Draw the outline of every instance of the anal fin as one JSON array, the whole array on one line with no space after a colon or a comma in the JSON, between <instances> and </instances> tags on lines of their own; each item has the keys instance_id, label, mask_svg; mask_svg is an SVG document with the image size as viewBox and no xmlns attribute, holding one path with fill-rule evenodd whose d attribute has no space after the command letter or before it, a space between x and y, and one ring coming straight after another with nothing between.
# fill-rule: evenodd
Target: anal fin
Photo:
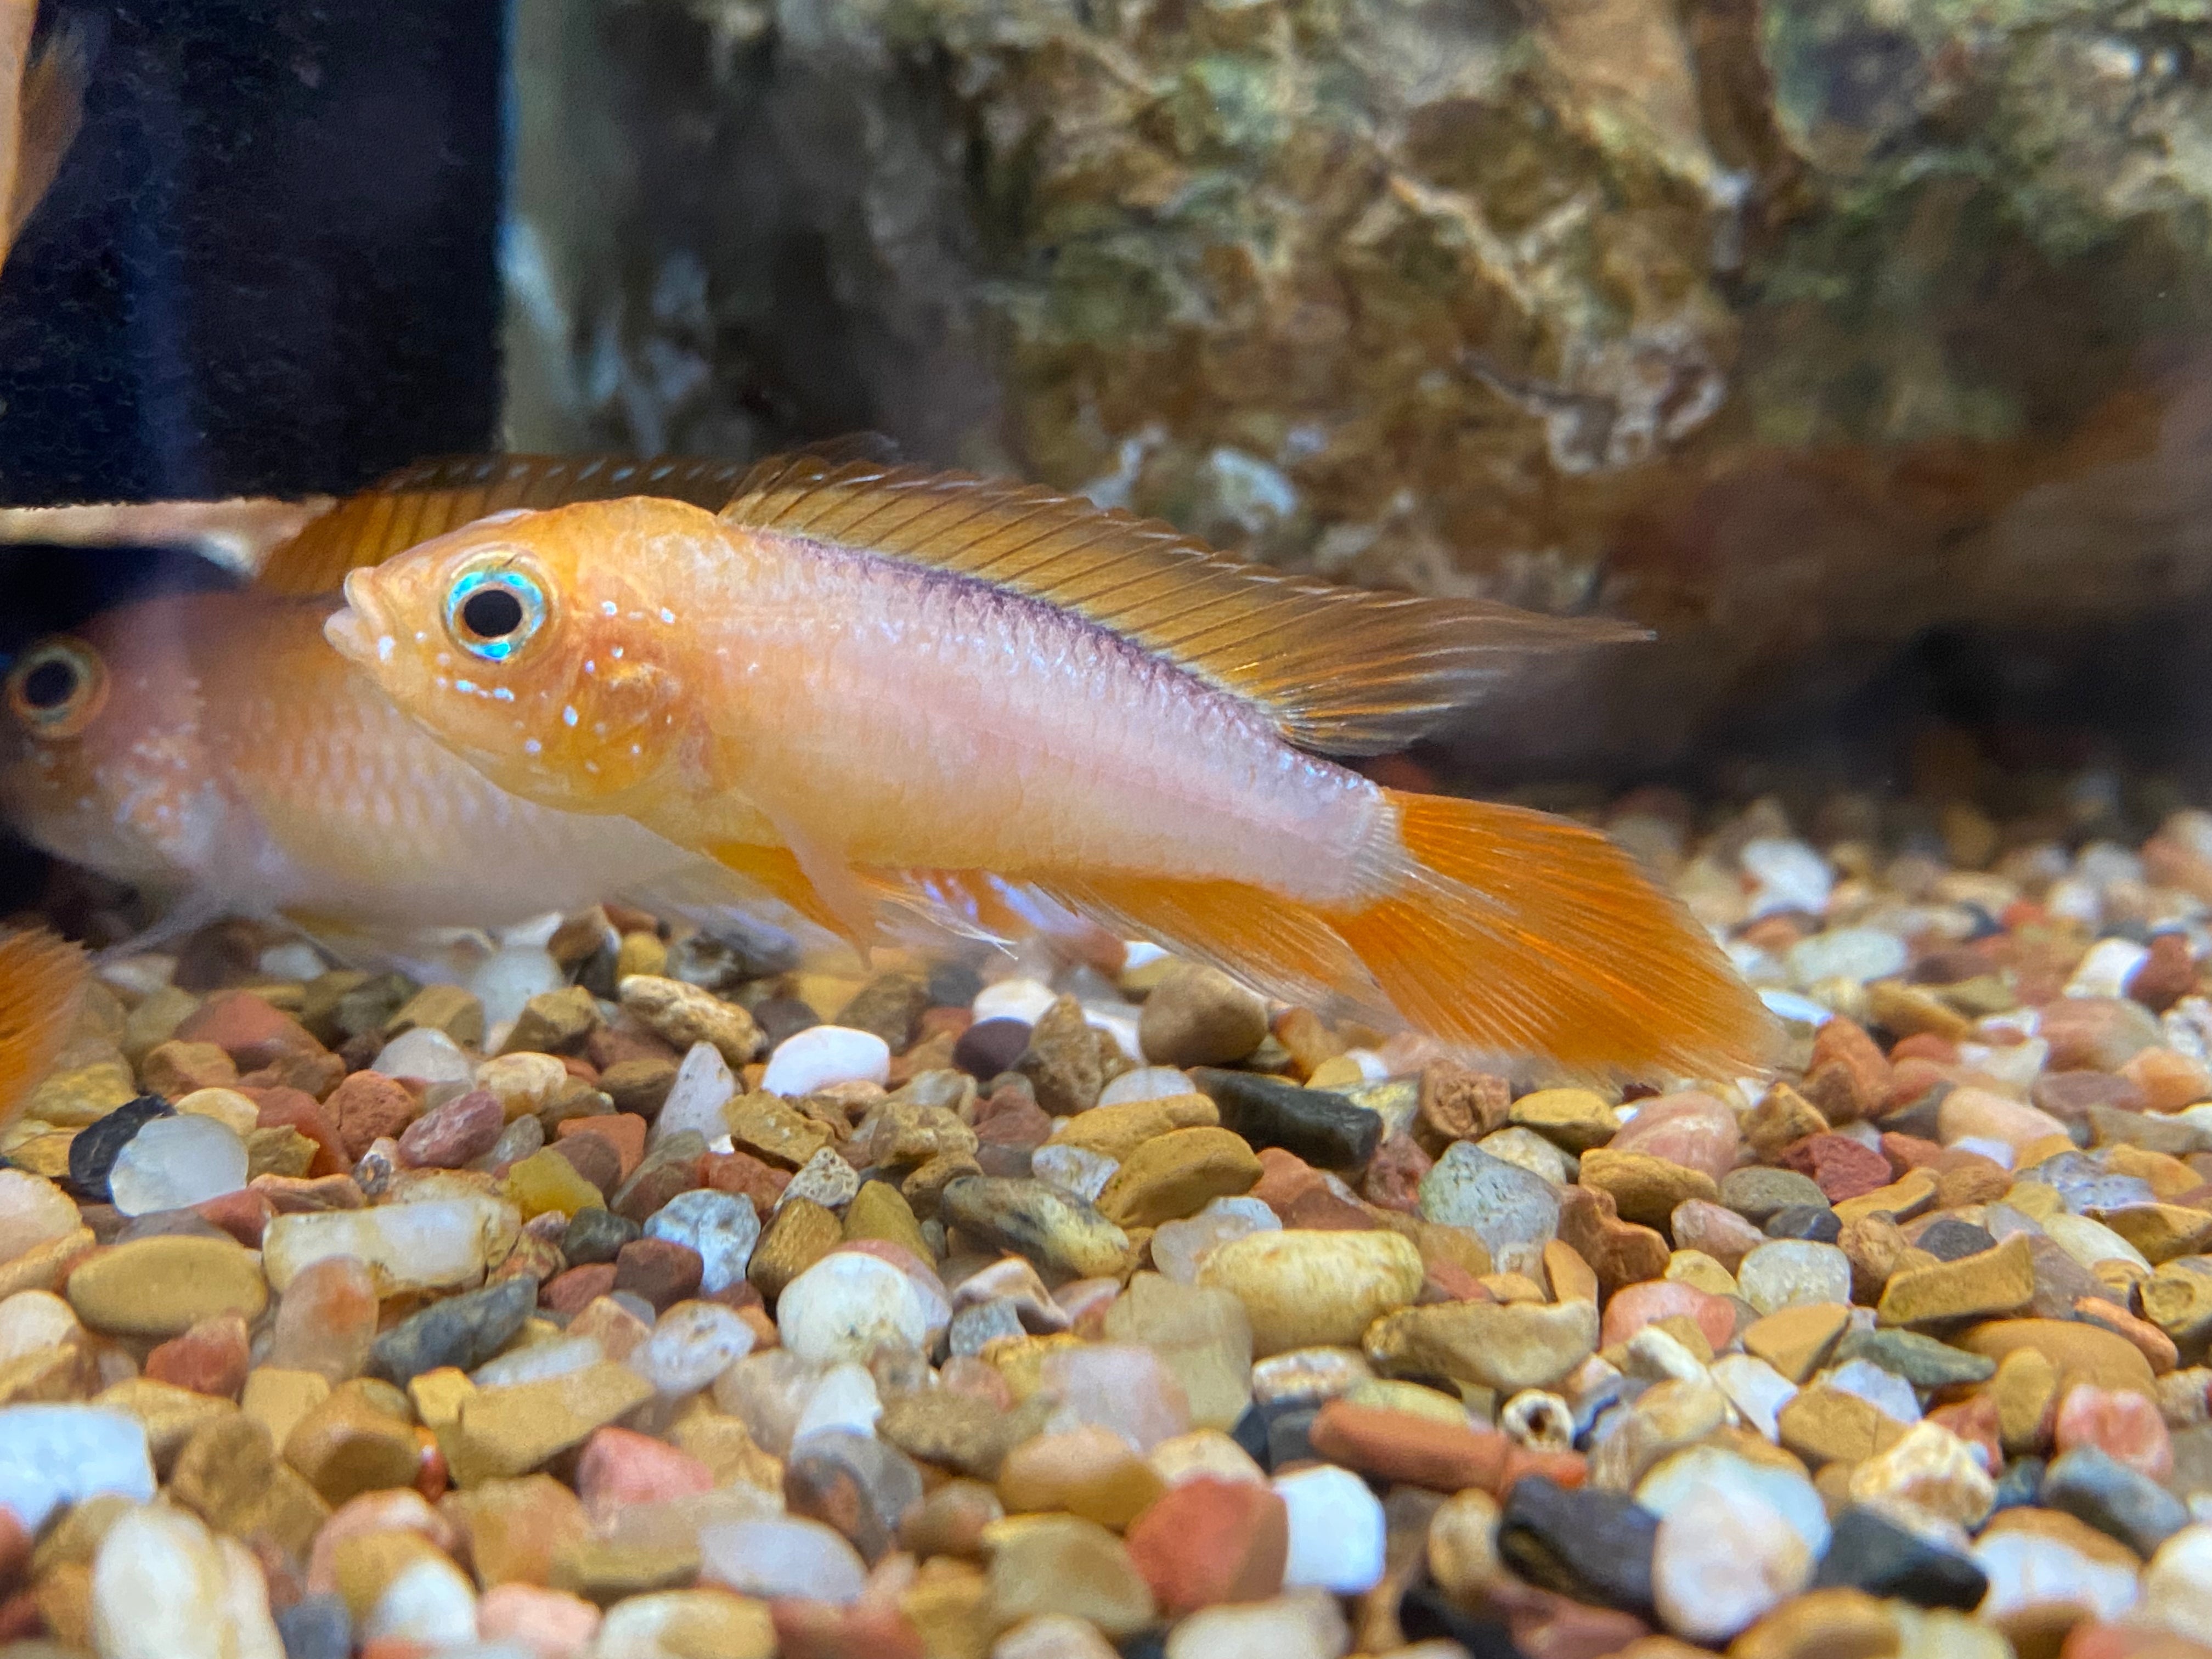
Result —
<instances>
[{"instance_id":1,"label":"anal fin","mask_svg":"<svg viewBox=\"0 0 2212 1659\"><path fill-rule=\"evenodd\" d=\"M1281 1000L1391 1026L1400 1024L1371 975L1349 945L1313 910L1249 884L1221 880L1188 881L1116 872L1037 878L1035 885L1066 908L1127 934L1148 938L1178 954L1212 965Z\"/></svg>"}]
</instances>

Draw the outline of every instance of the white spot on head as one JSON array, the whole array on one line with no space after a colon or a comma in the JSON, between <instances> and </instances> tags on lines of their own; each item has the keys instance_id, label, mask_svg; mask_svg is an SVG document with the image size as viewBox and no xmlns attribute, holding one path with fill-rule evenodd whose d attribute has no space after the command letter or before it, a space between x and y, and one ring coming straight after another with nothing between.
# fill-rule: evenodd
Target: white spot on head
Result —
<instances>
[{"instance_id":1,"label":"white spot on head","mask_svg":"<svg viewBox=\"0 0 2212 1659\"><path fill-rule=\"evenodd\" d=\"M514 694L510 688L502 686L492 690L491 696L496 700L512 702L514 699Z\"/></svg>"},{"instance_id":2,"label":"white spot on head","mask_svg":"<svg viewBox=\"0 0 2212 1659\"><path fill-rule=\"evenodd\" d=\"M675 613L670 609L663 607L659 613L661 621L667 624L673 624L676 620Z\"/></svg>"},{"instance_id":3,"label":"white spot on head","mask_svg":"<svg viewBox=\"0 0 2212 1659\"><path fill-rule=\"evenodd\" d=\"M522 746L525 753L533 757L543 751L541 741L534 738L526 739Z\"/></svg>"},{"instance_id":4,"label":"white spot on head","mask_svg":"<svg viewBox=\"0 0 2212 1659\"><path fill-rule=\"evenodd\" d=\"M612 647L611 654L613 659L619 659L623 657L623 647L620 646Z\"/></svg>"},{"instance_id":5,"label":"white spot on head","mask_svg":"<svg viewBox=\"0 0 2212 1659\"><path fill-rule=\"evenodd\" d=\"M392 635L386 634L379 636L376 648L379 662L390 662L396 647L396 641Z\"/></svg>"},{"instance_id":6,"label":"white spot on head","mask_svg":"<svg viewBox=\"0 0 2212 1659\"><path fill-rule=\"evenodd\" d=\"M600 610L604 616L612 617L617 614L617 606L615 601L610 600L605 600L601 603Z\"/></svg>"},{"instance_id":7,"label":"white spot on head","mask_svg":"<svg viewBox=\"0 0 2212 1659\"><path fill-rule=\"evenodd\" d=\"M573 705L563 706L562 717L565 725L572 728L577 726L579 720L578 712Z\"/></svg>"},{"instance_id":8,"label":"white spot on head","mask_svg":"<svg viewBox=\"0 0 2212 1659\"><path fill-rule=\"evenodd\" d=\"M587 659L583 666L584 672L587 675L595 675L596 670L595 659Z\"/></svg>"}]
</instances>

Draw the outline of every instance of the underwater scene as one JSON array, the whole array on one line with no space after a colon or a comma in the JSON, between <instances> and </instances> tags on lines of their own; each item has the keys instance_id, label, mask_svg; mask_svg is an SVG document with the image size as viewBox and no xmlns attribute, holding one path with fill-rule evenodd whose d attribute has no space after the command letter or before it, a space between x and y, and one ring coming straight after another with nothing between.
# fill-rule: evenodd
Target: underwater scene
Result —
<instances>
[{"instance_id":1,"label":"underwater scene","mask_svg":"<svg viewBox=\"0 0 2212 1659\"><path fill-rule=\"evenodd\" d=\"M2212 1659L2212 0L0 0L0 1659Z\"/></svg>"}]
</instances>

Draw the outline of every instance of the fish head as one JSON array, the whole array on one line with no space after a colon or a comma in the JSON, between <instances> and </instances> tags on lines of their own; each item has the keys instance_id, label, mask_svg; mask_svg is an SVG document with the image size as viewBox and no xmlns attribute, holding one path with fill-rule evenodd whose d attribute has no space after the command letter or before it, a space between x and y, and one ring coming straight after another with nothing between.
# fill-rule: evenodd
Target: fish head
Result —
<instances>
[{"instance_id":1,"label":"fish head","mask_svg":"<svg viewBox=\"0 0 2212 1659\"><path fill-rule=\"evenodd\" d=\"M26 840L54 855L125 881L156 889L179 887L199 872L225 836L229 797L200 737L201 702L185 639L186 615L179 602L151 601L98 617L80 633L45 637L16 655L0 683L0 811Z\"/></svg>"},{"instance_id":2,"label":"fish head","mask_svg":"<svg viewBox=\"0 0 2212 1659\"><path fill-rule=\"evenodd\" d=\"M655 585L673 538L714 532L712 515L676 501L635 498L494 515L347 576L346 606L327 622L326 638L419 726L506 790L544 805L581 812L629 811L682 747L687 728L675 629Z\"/></svg>"}]
</instances>

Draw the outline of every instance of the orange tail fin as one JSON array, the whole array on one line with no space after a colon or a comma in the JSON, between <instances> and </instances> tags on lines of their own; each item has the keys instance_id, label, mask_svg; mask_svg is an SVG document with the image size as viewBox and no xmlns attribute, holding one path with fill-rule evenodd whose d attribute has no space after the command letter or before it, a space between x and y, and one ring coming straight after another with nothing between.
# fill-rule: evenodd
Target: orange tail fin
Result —
<instances>
[{"instance_id":1,"label":"orange tail fin","mask_svg":"<svg viewBox=\"0 0 2212 1659\"><path fill-rule=\"evenodd\" d=\"M1541 812L1468 800L1390 791L1401 846L1389 869L1396 890L1358 910L1325 913L1407 1021L1425 1033L1481 1051L1542 1054L1577 1070L1619 1073L1656 1069L1714 1078L1756 1069L1771 1054L1775 1024L1759 1000L1681 906L1654 886L1626 854L1596 831Z\"/></svg>"},{"instance_id":2,"label":"orange tail fin","mask_svg":"<svg viewBox=\"0 0 2212 1659\"><path fill-rule=\"evenodd\" d=\"M44 1078L71 1033L89 967L81 949L42 930L0 933L0 1127L8 1123L33 1086Z\"/></svg>"}]
</instances>

